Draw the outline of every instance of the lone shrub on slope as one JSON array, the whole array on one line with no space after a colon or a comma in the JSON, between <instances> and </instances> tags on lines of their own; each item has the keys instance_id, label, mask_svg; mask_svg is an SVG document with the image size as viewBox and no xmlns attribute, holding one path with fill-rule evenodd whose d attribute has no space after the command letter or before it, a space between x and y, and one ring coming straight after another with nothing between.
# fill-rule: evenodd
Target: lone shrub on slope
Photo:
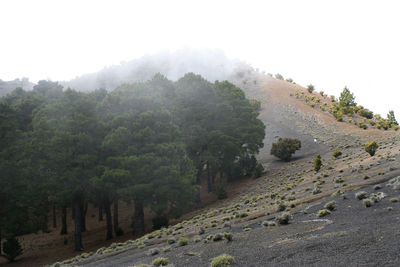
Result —
<instances>
[{"instance_id":1,"label":"lone shrub on slope","mask_svg":"<svg viewBox=\"0 0 400 267\"><path fill-rule=\"evenodd\" d=\"M279 138L278 142L272 144L272 148L271 149L270 154L275 156L283 160L288 161L290 160L293 153L301 148L301 142L299 139L291 138Z\"/></svg>"},{"instance_id":2,"label":"lone shrub on slope","mask_svg":"<svg viewBox=\"0 0 400 267\"><path fill-rule=\"evenodd\" d=\"M369 153L372 156L374 156L376 151L377 150L379 146L375 141L372 141L365 144L365 151Z\"/></svg>"},{"instance_id":3,"label":"lone shrub on slope","mask_svg":"<svg viewBox=\"0 0 400 267\"><path fill-rule=\"evenodd\" d=\"M320 154L319 153L316 157L316 159L314 161L314 169L317 173L319 171L322 165L322 162Z\"/></svg>"}]
</instances>

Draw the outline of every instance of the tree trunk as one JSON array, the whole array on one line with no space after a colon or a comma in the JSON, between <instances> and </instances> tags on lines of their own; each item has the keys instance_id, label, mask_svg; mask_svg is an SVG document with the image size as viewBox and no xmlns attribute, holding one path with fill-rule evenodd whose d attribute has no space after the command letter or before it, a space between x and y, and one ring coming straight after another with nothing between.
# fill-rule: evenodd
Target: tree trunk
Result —
<instances>
[{"instance_id":1,"label":"tree trunk","mask_svg":"<svg viewBox=\"0 0 400 267\"><path fill-rule=\"evenodd\" d=\"M104 205L104 211L106 215L106 230L107 228L106 236L106 240L112 239L113 235L112 218L110 205L109 201L105 201L103 207Z\"/></svg>"},{"instance_id":2,"label":"tree trunk","mask_svg":"<svg viewBox=\"0 0 400 267\"><path fill-rule=\"evenodd\" d=\"M75 208L76 207L72 206L71 218L74 220L75 220Z\"/></svg>"},{"instance_id":3,"label":"tree trunk","mask_svg":"<svg viewBox=\"0 0 400 267\"><path fill-rule=\"evenodd\" d=\"M82 224L81 226L82 220L82 212L81 207L82 209L82 203L80 199L76 199L74 202L74 210L75 216L74 220L75 226L75 231L74 235L75 239L75 251L81 251L83 250L82 239Z\"/></svg>"},{"instance_id":4,"label":"tree trunk","mask_svg":"<svg viewBox=\"0 0 400 267\"><path fill-rule=\"evenodd\" d=\"M114 211L113 209L114 213L113 215L114 223L114 230L116 236L117 234L117 230L119 226L118 217L118 202L117 198L114 202Z\"/></svg>"},{"instance_id":5,"label":"tree trunk","mask_svg":"<svg viewBox=\"0 0 400 267\"><path fill-rule=\"evenodd\" d=\"M196 193L195 201L196 203L200 203L201 201L201 183L202 167L204 166L200 166L198 169L196 179L196 185L199 185L199 188L197 192Z\"/></svg>"},{"instance_id":6,"label":"tree trunk","mask_svg":"<svg viewBox=\"0 0 400 267\"><path fill-rule=\"evenodd\" d=\"M103 207L104 206L100 205L98 210L99 212L98 219L99 221L103 221Z\"/></svg>"},{"instance_id":7,"label":"tree trunk","mask_svg":"<svg viewBox=\"0 0 400 267\"><path fill-rule=\"evenodd\" d=\"M138 235L139 234L141 234L145 232L144 218L143 203L142 201L136 200L134 202L134 233Z\"/></svg>"},{"instance_id":8,"label":"tree trunk","mask_svg":"<svg viewBox=\"0 0 400 267\"><path fill-rule=\"evenodd\" d=\"M56 228L57 227L56 212L56 207L53 203L53 228Z\"/></svg>"},{"instance_id":9,"label":"tree trunk","mask_svg":"<svg viewBox=\"0 0 400 267\"><path fill-rule=\"evenodd\" d=\"M207 164L207 178L208 192L209 194L212 190L212 179L211 181L212 177L211 179L210 166L208 161Z\"/></svg>"},{"instance_id":10,"label":"tree trunk","mask_svg":"<svg viewBox=\"0 0 400 267\"><path fill-rule=\"evenodd\" d=\"M62 235L66 235L67 233L67 210L66 206L62 206L61 215L61 230L60 234Z\"/></svg>"},{"instance_id":11,"label":"tree trunk","mask_svg":"<svg viewBox=\"0 0 400 267\"><path fill-rule=\"evenodd\" d=\"M50 207L46 207L46 212L44 212L43 217L42 225L41 229L42 228L41 230L45 233L48 233L49 232L48 227L49 222L48 219L48 213L49 209L48 208Z\"/></svg>"},{"instance_id":12,"label":"tree trunk","mask_svg":"<svg viewBox=\"0 0 400 267\"><path fill-rule=\"evenodd\" d=\"M88 206L88 202L82 202L81 205L81 213L82 211L81 218L82 232L86 232L86 217Z\"/></svg>"}]
</instances>

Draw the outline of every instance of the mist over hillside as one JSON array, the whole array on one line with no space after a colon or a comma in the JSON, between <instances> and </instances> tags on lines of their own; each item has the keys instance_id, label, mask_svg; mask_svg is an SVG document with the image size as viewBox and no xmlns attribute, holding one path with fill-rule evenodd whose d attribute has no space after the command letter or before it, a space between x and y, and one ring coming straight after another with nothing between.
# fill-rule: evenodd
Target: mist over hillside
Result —
<instances>
[{"instance_id":1,"label":"mist over hillside","mask_svg":"<svg viewBox=\"0 0 400 267\"><path fill-rule=\"evenodd\" d=\"M30 82L28 78L24 78L20 79L15 79L11 81L4 81L0 79L0 97L7 95L7 94L12 92L14 89L19 87L25 90L32 90L34 83Z\"/></svg>"},{"instance_id":2,"label":"mist over hillside","mask_svg":"<svg viewBox=\"0 0 400 267\"><path fill-rule=\"evenodd\" d=\"M103 88L111 91L121 84L139 81L146 81L150 79L157 73L161 73L169 79L174 81L181 77L186 73L191 72L199 74L210 81L221 80L229 80L234 73L240 72L240 69L252 68L243 62L238 60L231 60L226 57L223 52L214 50L198 50L188 48L172 52L162 52L155 54L143 56L141 58L126 62L121 62L121 64L107 67L97 72L83 75L69 81L60 82L65 87L69 87L81 91L90 91L99 88Z\"/></svg>"}]
</instances>

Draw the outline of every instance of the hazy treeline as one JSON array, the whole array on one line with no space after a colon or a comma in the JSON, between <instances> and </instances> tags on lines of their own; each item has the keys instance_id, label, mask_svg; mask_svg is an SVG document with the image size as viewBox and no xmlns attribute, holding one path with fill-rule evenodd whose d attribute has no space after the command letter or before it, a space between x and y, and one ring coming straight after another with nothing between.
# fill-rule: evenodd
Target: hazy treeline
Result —
<instances>
[{"instance_id":1,"label":"hazy treeline","mask_svg":"<svg viewBox=\"0 0 400 267\"><path fill-rule=\"evenodd\" d=\"M75 250L82 250L81 232L86 230L85 218L88 202L100 208L105 212L107 228L106 239L111 238L118 230L118 201L134 202L132 226L136 235L145 231L143 208L150 207L156 217L166 220L180 215L186 204L199 199L199 186L203 178L208 179L209 191L216 188L217 177L225 177L229 181L245 175L256 175L262 168L257 162L255 156L263 145L265 126L258 118L258 108L246 99L243 90L226 81L212 83L190 72L174 83L158 73L149 81L122 85L111 92L101 89L86 93L66 89L56 82L40 81L30 92L19 88L0 100L0 232L4 235L18 235L39 230L47 231L49 210L57 209L61 212L62 234L67 234L67 208L72 208L75 226ZM114 204L114 216L110 213Z\"/></svg>"},{"instance_id":2,"label":"hazy treeline","mask_svg":"<svg viewBox=\"0 0 400 267\"><path fill-rule=\"evenodd\" d=\"M83 75L71 80L61 83L66 87L74 88L79 91L91 91L100 88L104 88L108 90L112 90L124 83L129 83L149 80L157 73L161 73L169 79L175 81L180 78L186 73L191 72L198 74L210 81L221 80L229 80L239 67L250 67L241 61L234 61L227 58L221 51L207 50L195 50L187 48L179 50L175 52L162 52L155 54L147 55L137 59L105 68L97 72Z\"/></svg>"},{"instance_id":3,"label":"hazy treeline","mask_svg":"<svg viewBox=\"0 0 400 267\"><path fill-rule=\"evenodd\" d=\"M11 81L4 81L0 79L0 97L4 96L12 92L14 89L19 87L24 89L25 90L32 90L34 84L30 82L28 78L24 78L20 79L16 79Z\"/></svg>"}]
</instances>

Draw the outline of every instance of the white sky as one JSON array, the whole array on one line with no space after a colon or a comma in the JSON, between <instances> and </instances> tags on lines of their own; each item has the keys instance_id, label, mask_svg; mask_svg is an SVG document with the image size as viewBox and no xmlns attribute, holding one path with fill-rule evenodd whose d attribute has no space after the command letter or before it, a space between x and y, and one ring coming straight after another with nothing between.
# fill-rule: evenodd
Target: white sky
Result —
<instances>
[{"instance_id":1,"label":"white sky","mask_svg":"<svg viewBox=\"0 0 400 267\"><path fill-rule=\"evenodd\" d=\"M222 49L228 57L241 59L266 72L279 73L303 85L314 84L317 89L337 96L346 84L355 93L357 102L385 116L389 109L394 109L400 119L400 84L399 80L400 50L400 1L379 0L373 1L362 0L332 1L317 0L273 1L204 1L120 1L58 0L40 1L0 0L0 79L9 80L20 77L28 77L35 82L40 79L67 80L82 74L96 71L106 66L129 60L166 49L175 50L185 46Z\"/></svg>"}]
</instances>

